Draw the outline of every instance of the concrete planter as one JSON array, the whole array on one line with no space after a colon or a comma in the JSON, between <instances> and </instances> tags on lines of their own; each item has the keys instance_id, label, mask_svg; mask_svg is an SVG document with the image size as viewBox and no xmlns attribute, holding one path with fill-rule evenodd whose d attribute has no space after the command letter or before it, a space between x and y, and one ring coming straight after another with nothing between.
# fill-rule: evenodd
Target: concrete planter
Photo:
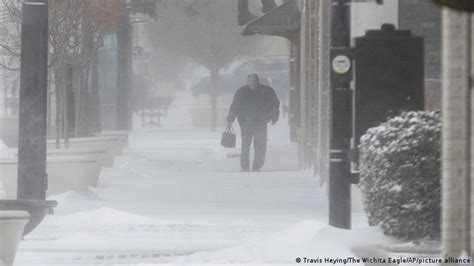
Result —
<instances>
[{"instance_id":1,"label":"concrete planter","mask_svg":"<svg viewBox=\"0 0 474 266\"><path fill-rule=\"evenodd\" d=\"M126 138L122 136L94 136L96 137L73 138L69 139L69 148L102 149L106 149L108 153L114 156L118 156L121 155L126 143ZM48 149L56 149L56 140L48 140L47 145ZM61 140L61 147L64 147L64 142L65 141Z\"/></svg>"},{"instance_id":2,"label":"concrete planter","mask_svg":"<svg viewBox=\"0 0 474 266\"><path fill-rule=\"evenodd\" d=\"M85 190L90 186L96 186L100 173L100 164L97 157L89 156L61 156L49 156L47 161L48 183L48 195L61 193L73 190ZM0 172L7 197L10 199L17 199L17 159L2 159L0 162Z\"/></svg>"},{"instance_id":3,"label":"concrete planter","mask_svg":"<svg viewBox=\"0 0 474 266\"><path fill-rule=\"evenodd\" d=\"M114 131L110 130L112 131L103 131L99 133L94 134L95 137L120 137L124 139L126 143L126 147L128 147L129 139L128 141L129 135L129 131L124 131L126 130L121 131L117 130L118 131Z\"/></svg>"},{"instance_id":4,"label":"concrete planter","mask_svg":"<svg viewBox=\"0 0 474 266\"><path fill-rule=\"evenodd\" d=\"M25 225L28 223L30 216L28 212L24 211L12 211L0 210L0 237L1 241L0 256L0 265L5 266L13 265L17 249L20 241L22 237Z\"/></svg>"},{"instance_id":5,"label":"concrete planter","mask_svg":"<svg viewBox=\"0 0 474 266\"><path fill-rule=\"evenodd\" d=\"M97 158L97 160L101 166L106 167L111 167L113 164L114 156L109 153L107 149L93 148L71 148L67 149L48 149L46 154L50 157L70 156L77 157L77 156L82 157L86 156L87 157Z\"/></svg>"},{"instance_id":6,"label":"concrete planter","mask_svg":"<svg viewBox=\"0 0 474 266\"><path fill-rule=\"evenodd\" d=\"M23 231L23 235L26 235L35 229L42 221L46 215L52 215L54 212L54 208L59 204L55 201L47 200L39 200L31 199L33 200L24 199L20 200L12 199L0 199L0 211L25 211L29 213L30 218L28 222L25 226Z\"/></svg>"},{"instance_id":7,"label":"concrete planter","mask_svg":"<svg viewBox=\"0 0 474 266\"><path fill-rule=\"evenodd\" d=\"M111 167L113 164L114 156L109 153L107 149L93 148L83 148L55 149L47 148L47 156L50 157L85 157L92 158L96 159L100 166L107 167ZM18 156L18 151L15 151L15 155Z\"/></svg>"}]
</instances>

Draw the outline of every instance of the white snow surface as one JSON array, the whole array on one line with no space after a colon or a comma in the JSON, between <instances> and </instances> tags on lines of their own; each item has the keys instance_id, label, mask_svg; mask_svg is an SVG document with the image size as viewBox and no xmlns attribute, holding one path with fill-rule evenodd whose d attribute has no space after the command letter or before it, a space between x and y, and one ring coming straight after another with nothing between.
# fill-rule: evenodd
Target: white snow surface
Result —
<instances>
[{"instance_id":1,"label":"white snow surface","mask_svg":"<svg viewBox=\"0 0 474 266\"><path fill-rule=\"evenodd\" d=\"M319 186L319 180L313 177L312 171L297 171L296 146L289 142L287 120L283 118L277 125L269 128L269 145L266 165L261 173L239 173L239 149L225 149L219 146L221 128L216 132L191 127L188 107L192 99L183 91L173 104L161 128L140 128L135 122L135 129L130 135L129 146L120 157L116 157L113 168L103 168L97 186L86 191L72 191L48 197L59 202L54 215L47 216L40 226L21 241L15 265L195 265L212 263L216 265L231 263L236 264L285 264L294 265L297 257L318 258L339 258L354 257L350 250L350 246L388 244L396 242L384 236L378 228L369 228L364 213L352 213L353 230L342 230L328 226L328 206L326 188Z\"/></svg>"}]
</instances>

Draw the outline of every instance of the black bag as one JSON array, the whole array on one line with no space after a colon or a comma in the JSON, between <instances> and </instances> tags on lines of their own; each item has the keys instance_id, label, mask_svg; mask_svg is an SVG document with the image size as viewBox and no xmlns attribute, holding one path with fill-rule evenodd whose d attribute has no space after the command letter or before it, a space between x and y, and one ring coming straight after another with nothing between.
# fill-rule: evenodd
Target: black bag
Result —
<instances>
[{"instance_id":1,"label":"black bag","mask_svg":"<svg viewBox=\"0 0 474 266\"><path fill-rule=\"evenodd\" d=\"M234 148L236 145L236 135L232 126L228 126L225 130L222 135L221 141L221 145L224 147L229 148Z\"/></svg>"}]
</instances>

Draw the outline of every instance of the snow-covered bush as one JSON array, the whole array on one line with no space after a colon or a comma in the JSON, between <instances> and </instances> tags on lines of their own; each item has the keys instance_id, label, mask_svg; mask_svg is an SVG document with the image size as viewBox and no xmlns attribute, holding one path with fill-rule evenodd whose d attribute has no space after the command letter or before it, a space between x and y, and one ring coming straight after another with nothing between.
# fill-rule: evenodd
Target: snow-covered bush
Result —
<instances>
[{"instance_id":1,"label":"snow-covered bush","mask_svg":"<svg viewBox=\"0 0 474 266\"><path fill-rule=\"evenodd\" d=\"M412 239L424 237L438 238L440 230L441 170L441 116L439 112L423 112L407 112L398 117L393 118L377 127L369 129L366 134L362 136L360 147L360 181L359 185L364 195L364 206L371 225L378 225L383 229L385 234L404 239Z\"/></svg>"}]
</instances>

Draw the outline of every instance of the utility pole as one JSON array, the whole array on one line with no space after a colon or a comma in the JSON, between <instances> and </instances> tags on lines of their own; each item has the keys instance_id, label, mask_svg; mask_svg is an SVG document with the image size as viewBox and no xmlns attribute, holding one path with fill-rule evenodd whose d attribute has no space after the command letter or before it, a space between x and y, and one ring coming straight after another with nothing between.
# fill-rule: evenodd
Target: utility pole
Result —
<instances>
[{"instance_id":1,"label":"utility pole","mask_svg":"<svg viewBox=\"0 0 474 266\"><path fill-rule=\"evenodd\" d=\"M48 0L30 0L22 2L21 54L20 87L19 141L18 164L18 199L33 199L44 200L46 195L47 185L46 160L47 111L47 71L48 49Z\"/></svg>"},{"instance_id":2,"label":"utility pole","mask_svg":"<svg viewBox=\"0 0 474 266\"><path fill-rule=\"evenodd\" d=\"M118 45L117 50L117 90L116 113L116 130L129 130L131 127L131 119L129 99L130 92L132 81L132 28L129 13L129 1L125 0L121 0L121 4L119 22L117 34L117 41Z\"/></svg>"},{"instance_id":3,"label":"utility pole","mask_svg":"<svg viewBox=\"0 0 474 266\"><path fill-rule=\"evenodd\" d=\"M331 92L332 110L331 129L329 179L329 224L339 228L350 229L351 225L351 183L350 163L348 159L348 152L350 147L351 131L351 111L352 101L351 80L347 77L351 67L351 60L345 55L350 45L350 0L332 0L331 19L331 77ZM335 63L341 65L335 67Z\"/></svg>"}]
</instances>

